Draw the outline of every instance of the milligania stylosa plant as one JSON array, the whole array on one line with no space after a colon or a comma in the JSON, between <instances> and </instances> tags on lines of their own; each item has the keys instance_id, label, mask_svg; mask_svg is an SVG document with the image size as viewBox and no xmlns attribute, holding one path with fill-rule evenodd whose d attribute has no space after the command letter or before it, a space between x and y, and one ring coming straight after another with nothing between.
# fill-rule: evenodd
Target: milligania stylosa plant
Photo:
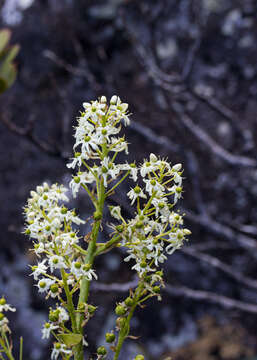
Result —
<instances>
[{"instance_id":1,"label":"milligania stylosa plant","mask_svg":"<svg viewBox=\"0 0 257 360\"><path fill-rule=\"evenodd\" d=\"M127 253L124 261L130 262L138 277L138 286L133 290L131 289L126 299L117 304L115 311L117 318L115 328L106 333L106 341L111 347L100 346L91 359L106 359L108 351L111 359L118 360L123 343L130 333L130 322L136 308L150 298L155 297L160 300L160 288L164 287L163 272L160 267L170 254L181 247L186 236L191 232L183 227L183 216L173 210L175 205L182 194L182 164L173 165L153 154L139 166L134 163L122 163L118 161L118 154L122 152L128 153L128 145L124 137L118 136L123 126L129 125L128 104L122 103L119 97L113 95L108 106L106 97L102 96L99 100L83 104L84 110L79 117L75 133L74 157L66 167L77 170L69 184L75 198L81 188L85 190L94 207L94 212L91 218L91 231L86 235L86 248L81 246L78 226L85 223L75 212L64 205L69 201L66 195L67 189L62 185L44 183L33 190L25 208L26 227L25 232L33 241L34 251L39 259L38 265L32 267L32 274L39 292L56 299L56 307L49 310L49 319L43 326L42 337L48 339L52 333L55 339L50 359L80 360L84 359L84 348L88 345L85 336L87 322L93 318L96 307L89 303L90 282L97 279L97 272L94 265L95 258L110 251L116 247L123 247ZM109 240L103 243L98 242L99 234L102 230L103 212L106 201L128 176L135 184L127 194L134 209L132 219L123 218L121 206L109 206L110 215L114 218L115 223L109 225L112 230ZM16 310L7 304L4 296L0 301L0 358L14 359L9 335L8 321L4 312ZM144 360L144 355L136 355L136 360Z\"/></svg>"}]
</instances>

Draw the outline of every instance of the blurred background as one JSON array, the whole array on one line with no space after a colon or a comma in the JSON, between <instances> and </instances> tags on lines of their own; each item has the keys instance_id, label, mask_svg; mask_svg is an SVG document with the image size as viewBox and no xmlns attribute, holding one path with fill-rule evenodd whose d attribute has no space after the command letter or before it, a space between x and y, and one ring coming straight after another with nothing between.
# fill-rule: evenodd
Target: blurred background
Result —
<instances>
[{"instance_id":1,"label":"blurred background","mask_svg":"<svg viewBox=\"0 0 257 360\"><path fill-rule=\"evenodd\" d=\"M0 246L0 294L6 294L8 302L17 307L17 311L10 319L16 348L21 334L25 337L25 360L49 360L49 344L41 338L41 327L47 316L48 302L38 294L31 278L29 265L36 261L29 250L29 240L22 235L23 227L22 209L31 189L43 181L68 183L71 175L65 164L72 153L73 129L83 101L90 101L101 95L111 96L117 94L130 105L132 123L127 132L130 149L129 158L140 162L151 152L167 157L173 163L182 162L184 167L184 198L180 205L182 211L186 213L186 225L193 232L190 241L182 250L175 253L165 265L166 286L161 303L149 301L147 307L138 311L132 324L132 334L141 337L136 341L128 340L120 360L130 360L140 351L149 360L166 359L170 357L174 360L257 360L257 261L257 158L256 154L257 134L257 4L255 0L94 0L1 0L0 29L9 29L11 33L10 45L19 44L9 62L16 63L17 79L14 68L0 85L2 93L0 97L0 179L1 225ZM95 320L88 324L87 337L91 353L103 342L105 332L113 328L115 303L125 297L133 281L133 274L122 260L123 254L117 251L101 258L97 265L99 280L91 294L90 303L99 306ZM91 213L86 196L82 193L78 200L71 202L85 218ZM120 203L128 211L125 188L111 198L112 203ZM5 72L0 67L0 78Z\"/></svg>"}]
</instances>

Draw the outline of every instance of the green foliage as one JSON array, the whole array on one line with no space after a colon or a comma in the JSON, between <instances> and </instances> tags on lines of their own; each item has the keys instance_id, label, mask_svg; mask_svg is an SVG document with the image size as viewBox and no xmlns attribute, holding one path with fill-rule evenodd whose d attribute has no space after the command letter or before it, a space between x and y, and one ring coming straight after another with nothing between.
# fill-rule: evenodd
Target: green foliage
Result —
<instances>
[{"instance_id":1,"label":"green foliage","mask_svg":"<svg viewBox=\"0 0 257 360\"><path fill-rule=\"evenodd\" d=\"M7 89L11 87L15 80L17 75L17 70L15 65L13 62L19 51L19 45L10 46L9 43L11 35L11 31L7 29L0 30L0 94L7 90Z\"/></svg>"}]
</instances>

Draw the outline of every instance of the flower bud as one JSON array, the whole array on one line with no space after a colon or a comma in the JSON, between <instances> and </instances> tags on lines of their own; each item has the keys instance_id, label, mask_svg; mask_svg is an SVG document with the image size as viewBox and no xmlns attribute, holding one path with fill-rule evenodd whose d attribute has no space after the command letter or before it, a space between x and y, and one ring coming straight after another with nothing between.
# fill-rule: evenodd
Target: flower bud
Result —
<instances>
[{"instance_id":1,"label":"flower bud","mask_svg":"<svg viewBox=\"0 0 257 360\"><path fill-rule=\"evenodd\" d=\"M4 299L3 296L0 300L0 305L5 305L6 303L5 297Z\"/></svg>"},{"instance_id":2,"label":"flower bud","mask_svg":"<svg viewBox=\"0 0 257 360\"><path fill-rule=\"evenodd\" d=\"M59 289L57 284L52 284L50 287L50 291L55 294L56 293L58 292L58 288Z\"/></svg>"},{"instance_id":3,"label":"flower bud","mask_svg":"<svg viewBox=\"0 0 257 360\"><path fill-rule=\"evenodd\" d=\"M3 313L0 313L0 320L1 322L4 318L5 317Z\"/></svg>"},{"instance_id":4,"label":"flower bud","mask_svg":"<svg viewBox=\"0 0 257 360\"><path fill-rule=\"evenodd\" d=\"M134 304L134 300L130 297L127 297L124 302L125 302L126 306L130 307Z\"/></svg>"},{"instance_id":5,"label":"flower bud","mask_svg":"<svg viewBox=\"0 0 257 360\"><path fill-rule=\"evenodd\" d=\"M110 103L111 105L115 105L117 103L118 97L115 95L114 94L111 98Z\"/></svg>"},{"instance_id":6,"label":"flower bud","mask_svg":"<svg viewBox=\"0 0 257 360\"><path fill-rule=\"evenodd\" d=\"M104 104L108 101L107 100L105 96L101 96L100 101L100 103Z\"/></svg>"},{"instance_id":7,"label":"flower bud","mask_svg":"<svg viewBox=\"0 0 257 360\"><path fill-rule=\"evenodd\" d=\"M107 343L111 343L115 341L115 334L113 333L107 333L106 332L105 337Z\"/></svg>"},{"instance_id":8,"label":"flower bud","mask_svg":"<svg viewBox=\"0 0 257 360\"><path fill-rule=\"evenodd\" d=\"M135 226L137 227L135 228L139 228L137 229L143 228L144 224L142 221L138 221Z\"/></svg>"},{"instance_id":9,"label":"flower bud","mask_svg":"<svg viewBox=\"0 0 257 360\"><path fill-rule=\"evenodd\" d=\"M65 207L62 207L61 210L61 214L66 214L68 211L69 210Z\"/></svg>"},{"instance_id":10,"label":"flower bud","mask_svg":"<svg viewBox=\"0 0 257 360\"><path fill-rule=\"evenodd\" d=\"M89 271L91 269L91 265L88 263L83 265L83 270L85 271Z\"/></svg>"},{"instance_id":11,"label":"flower bud","mask_svg":"<svg viewBox=\"0 0 257 360\"><path fill-rule=\"evenodd\" d=\"M54 310L56 311L50 311L49 316L49 320L52 322L57 322L59 319L59 312L60 314L59 310Z\"/></svg>"},{"instance_id":12,"label":"flower bud","mask_svg":"<svg viewBox=\"0 0 257 360\"><path fill-rule=\"evenodd\" d=\"M74 178L74 182L78 184L79 182L80 184L80 177L79 176L75 176Z\"/></svg>"},{"instance_id":13,"label":"flower bud","mask_svg":"<svg viewBox=\"0 0 257 360\"><path fill-rule=\"evenodd\" d=\"M121 316L126 314L126 310L124 306L120 305L117 305L115 309L115 311L116 315Z\"/></svg>"},{"instance_id":14,"label":"flower bud","mask_svg":"<svg viewBox=\"0 0 257 360\"><path fill-rule=\"evenodd\" d=\"M144 360L145 359L143 355L137 355L135 358L135 360Z\"/></svg>"},{"instance_id":15,"label":"flower bud","mask_svg":"<svg viewBox=\"0 0 257 360\"><path fill-rule=\"evenodd\" d=\"M97 353L99 355L106 355L107 353L107 351L105 347L104 346L100 346L99 348L98 346Z\"/></svg>"},{"instance_id":16,"label":"flower bud","mask_svg":"<svg viewBox=\"0 0 257 360\"><path fill-rule=\"evenodd\" d=\"M176 172L181 170L182 166L182 165L183 164L179 163L177 164L172 167L172 171Z\"/></svg>"}]
</instances>

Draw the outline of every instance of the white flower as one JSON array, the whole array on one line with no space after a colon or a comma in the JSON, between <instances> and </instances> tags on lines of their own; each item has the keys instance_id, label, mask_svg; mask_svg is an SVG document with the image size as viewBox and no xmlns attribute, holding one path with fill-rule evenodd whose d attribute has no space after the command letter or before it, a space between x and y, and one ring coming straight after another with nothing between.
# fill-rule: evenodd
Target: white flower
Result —
<instances>
[{"instance_id":1,"label":"white flower","mask_svg":"<svg viewBox=\"0 0 257 360\"><path fill-rule=\"evenodd\" d=\"M51 360L57 360L60 354L66 354L71 355L72 353L72 351L66 348L68 347L64 344L59 343L55 343L54 346L54 347L51 354Z\"/></svg>"},{"instance_id":2,"label":"white flower","mask_svg":"<svg viewBox=\"0 0 257 360\"><path fill-rule=\"evenodd\" d=\"M120 220L121 216L121 207L119 206L109 206L111 216L117 219L118 220Z\"/></svg>"},{"instance_id":3,"label":"white flower","mask_svg":"<svg viewBox=\"0 0 257 360\"><path fill-rule=\"evenodd\" d=\"M29 275L31 276L32 275L36 281L38 280L39 276L39 275L44 274L45 274L47 270L47 266L45 265L46 259L45 259L41 262L37 264L39 265L35 266L32 266L32 268L33 272Z\"/></svg>"},{"instance_id":4,"label":"white flower","mask_svg":"<svg viewBox=\"0 0 257 360\"><path fill-rule=\"evenodd\" d=\"M175 185L174 185L169 189L168 189L169 191L174 193L174 204L176 204L179 198L180 199L182 196L182 187Z\"/></svg>"},{"instance_id":5,"label":"white flower","mask_svg":"<svg viewBox=\"0 0 257 360\"><path fill-rule=\"evenodd\" d=\"M43 329L42 330L42 339L48 339L50 337L51 331L58 329L59 326L57 325L55 325L51 323L46 322L44 325Z\"/></svg>"},{"instance_id":6,"label":"white flower","mask_svg":"<svg viewBox=\"0 0 257 360\"><path fill-rule=\"evenodd\" d=\"M38 283L36 286L38 287L40 293L44 292L49 290L50 286L55 283L55 281L51 279L47 278L42 278Z\"/></svg>"},{"instance_id":7,"label":"white flower","mask_svg":"<svg viewBox=\"0 0 257 360\"><path fill-rule=\"evenodd\" d=\"M69 316L67 311L62 307L60 306L59 308L58 306L56 310L59 312L59 320L57 321L61 322L64 322L69 320Z\"/></svg>"},{"instance_id":8,"label":"white flower","mask_svg":"<svg viewBox=\"0 0 257 360\"><path fill-rule=\"evenodd\" d=\"M48 260L48 261L50 268L51 272L55 271L53 270L56 269L62 269L67 268L66 263L65 265L64 258L62 256L52 255Z\"/></svg>"},{"instance_id":9,"label":"white flower","mask_svg":"<svg viewBox=\"0 0 257 360\"><path fill-rule=\"evenodd\" d=\"M143 198L147 198L147 196L143 193L142 189L138 186L136 186L136 187L130 190L127 194L127 195L131 201L132 206L133 205L136 199L140 197Z\"/></svg>"},{"instance_id":10,"label":"white flower","mask_svg":"<svg viewBox=\"0 0 257 360\"><path fill-rule=\"evenodd\" d=\"M105 114L104 109L105 108L105 104L100 103L97 101L93 101L91 104L86 102L83 103L83 106L85 110L85 115L82 117L86 120L90 118L94 121L97 121L99 116L103 116Z\"/></svg>"},{"instance_id":11,"label":"white flower","mask_svg":"<svg viewBox=\"0 0 257 360\"><path fill-rule=\"evenodd\" d=\"M12 307L8 304L7 303L4 297L3 297L1 298L0 299L0 313L2 313L4 311L9 311L14 312L17 310L13 307Z\"/></svg>"},{"instance_id":12,"label":"white flower","mask_svg":"<svg viewBox=\"0 0 257 360\"><path fill-rule=\"evenodd\" d=\"M2 330L4 330L5 325L7 325L9 321L8 320L0 311L0 330L4 329Z\"/></svg>"},{"instance_id":13,"label":"white flower","mask_svg":"<svg viewBox=\"0 0 257 360\"><path fill-rule=\"evenodd\" d=\"M156 196L162 196L165 189L163 185L162 185L157 181L154 179L143 179L146 185L146 191L151 195L152 195L154 191L156 194Z\"/></svg>"},{"instance_id":14,"label":"white flower","mask_svg":"<svg viewBox=\"0 0 257 360\"><path fill-rule=\"evenodd\" d=\"M150 160L144 162L140 169L140 173L142 177L144 177L151 172L156 171L159 167L161 163L153 153L151 153L150 156Z\"/></svg>"}]
</instances>

